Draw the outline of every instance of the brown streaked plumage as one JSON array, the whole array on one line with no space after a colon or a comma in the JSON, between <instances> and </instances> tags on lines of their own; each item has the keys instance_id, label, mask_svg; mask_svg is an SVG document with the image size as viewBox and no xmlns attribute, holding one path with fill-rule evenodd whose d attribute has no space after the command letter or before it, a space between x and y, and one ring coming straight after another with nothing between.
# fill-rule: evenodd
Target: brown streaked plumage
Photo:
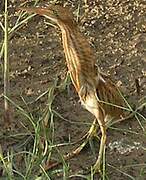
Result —
<instances>
[{"instance_id":1,"label":"brown streaked plumage","mask_svg":"<svg viewBox=\"0 0 146 180\"><path fill-rule=\"evenodd\" d=\"M115 119L120 119L123 114L123 110L116 106L123 106L123 98L119 95L119 91L116 86L107 76L103 74L95 67L96 59L94 52L89 43L86 39L80 32L78 27L76 23L73 19L73 16L69 9L58 5L51 5L47 7L22 8L19 9L24 11L36 13L44 16L49 19L55 23L60 27L62 34L62 38L64 51L67 63L68 68L73 85L74 85L83 106L96 117L96 119L90 129L87 138L88 139L93 135L96 121L98 122L101 130L102 135L101 140L98 158L94 166L95 172L100 169L100 165L102 157L103 150L105 146L106 140L106 123L109 117ZM74 153L78 152L83 148L78 148ZM111 104L117 105L113 106Z\"/></svg>"}]
</instances>

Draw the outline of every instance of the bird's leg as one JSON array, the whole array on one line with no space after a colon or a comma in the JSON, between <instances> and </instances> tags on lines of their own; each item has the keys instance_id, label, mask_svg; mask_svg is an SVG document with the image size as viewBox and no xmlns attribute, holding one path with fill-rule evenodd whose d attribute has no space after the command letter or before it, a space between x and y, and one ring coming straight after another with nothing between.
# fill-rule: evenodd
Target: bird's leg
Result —
<instances>
[{"instance_id":1,"label":"bird's leg","mask_svg":"<svg viewBox=\"0 0 146 180\"><path fill-rule=\"evenodd\" d=\"M66 157L69 157L66 159L69 159L75 156L76 154L77 156L86 145L91 138L95 136L96 136L97 126L97 121L95 118L89 130L81 139L82 139L86 138L84 142L77 148L71 152L66 155Z\"/></svg>"},{"instance_id":2,"label":"bird's leg","mask_svg":"<svg viewBox=\"0 0 146 180\"><path fill-rule=\"evenodd\" d=\"M86 145L91 138L96 135L97 137L96 133L97 127L97 121L95 118L88 132L81 138L82 140L85 139L85 140L79 147L74 150L70 152L66 155L64 156L64 160L68 160L79 154L81 151ZM48 162L44 165L44 169L47 170L48 170L57 166L62 163L60 162L51 162L53 163Z\"/></svg>"},{"instance_id":3,"label":"bird's leg","mask_svg":"<svg viewBox=\"0 0 146 180\"><path fill-rule=\"evenodd\" d=\"M95 118L88 132L84 134L81 138L76 141L70 144L74 145L72 144L77 144L81 142L85 139L89 139L91 137L91 133L93 138L93 136L97 137L98 135L99 133L100 135L100 131L97 135L97 127L98 123L97 125L96 120Z\"/></svg>"},{"instance_id":4,"label":"bird's leg","mask_svg":"<svg viewBox=\"0 0 146 180\"><path fill-rule=\"evenodd\" d=\"M100 167L102 160L103 151L105 146L106 140L106 130L105 126L100 126L102 134L100 145L99 154L98 153L98 158L93 168L94 172L94 173L98 171L100 172Z\"/></svg>"},{"instance_id":5,"label":"bird's leg","mask_svg":"<svg viewBox=\"0 0 146 180\"><path fill-rule=\"evenodd\" d=\"M100 170L100 166L102 161L103 151L105 146L106 140L106 130L105 119L104 114L102 108L100 108L100 105L97 111L97 115L96 113L97 120L99 124L100 128L102 134L100 143L100 147L97 160L94 166L93 165L93 170L95 174L97 171L101 172Z\"/></svg>"},{"instance_id":6,"label":"bird's leg","mask_svg":"<svg viewBox=\"0 0 146 180\"><path fill-rule=\"evenodd\" d=\"M102 134L100 143L100 147L97 160L94 166L93 167L94 173L98 172L97 171L101 172L100 170L100 166L102 161L103 151L105 146L106 140L106 127L104 114L103 109L99 106L101 105L99 105L96 111L97 112L93 112L94 114L96 113L96 118L98 119L94 119L94 120L87 134L86 140L76 149L70 153L68 153L67 157L66 155L67 159L69 159L75 156L76 155L78 155L82 149L83 149L90 139L91 138L94 136L97 136L97 120L100 127L101 132Z\"/></svg>"}]
</instances>

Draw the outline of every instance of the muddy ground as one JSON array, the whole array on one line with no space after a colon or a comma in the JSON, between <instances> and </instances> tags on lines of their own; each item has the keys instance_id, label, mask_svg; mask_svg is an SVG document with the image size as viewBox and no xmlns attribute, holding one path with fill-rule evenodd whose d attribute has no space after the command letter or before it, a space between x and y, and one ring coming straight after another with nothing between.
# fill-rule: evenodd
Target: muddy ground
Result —
<instances>
[{"instance_id":1,"label":"muddy ground","mask_svg":"<svg viewBox=\"0 0 146 180\"><path fill-rule=\"evenodd\" d=\"M94 49L97 59L97 63L104 73L111 75L113 81L119 85L123 92L124 96L128 101L132 107L137 107L144 104L146 95L146 3L142 0L125 0L121 1L117 0L95 1L87 1L89 11L79 23L80 30L84 33ZM59 78L58 84L63 83L66 76L67 69L61 41L61 34L58 27L55 28L47 24L48 20L39 16L35 16L13 33L9 43L10 75L10 97L17 105L22 107L27 112L32 114L35 120L38 121L48 104L47 94L35 102L38 97L52 86L57 78ZM113 126L116 129L109 129L107 133L108 134L106 152L106 173L108 178L112 180L128 180L132 177L138 180L142 180L146 179L146 158L145 147L146 149L145 133L146 123L144 119L139 118L140 123L134 118ZM67 88L61 90L55 89L55 96L53 100L52 109L61 115L65 120L54 114L54 144L72 142L76 141L86 133L90 126L88 123L92 123L94 117L81 107L78 97L71 83L68 83ZM29 132L34 132L30 121L17 111L15 106L12 106L13 122L13 126L9 132L5 131L3 121L1 124L1 136L0 141L4 155L8 150L13 148L14 153L27 149L31 149L32 139L29 135ZM94 141L95 153L91 150L89 145L76 157L69 161L71 171L69 172L72 174L83 172L95 162L99 146L99 141ZM85 10L84 1L68 1L63 2L74 11L75 19L79 19L83 15ZM13 27L19 15L15 8L22 5L23 1L10 1L9 8L9 19L10 27ZM64 154L78 145L65 146L58 149ZM20 138L9 137L17 133L27 133L28 135ZM3 78L1 72L0 93L3 93ZM3 112L3 102L1 97L0 108L1 106L1 116ZM29 1L26 5L30 6L34 3ZM19 169L21 172L21 160L19 160ZM145 108L141 115L146 116ZM40 1L39 6L47 2ZM3 36L1 32L1 41ZM70 178L74 180L79 178ZM138 89L137 84L140 86Z\"/></svg>"}]
</instances>

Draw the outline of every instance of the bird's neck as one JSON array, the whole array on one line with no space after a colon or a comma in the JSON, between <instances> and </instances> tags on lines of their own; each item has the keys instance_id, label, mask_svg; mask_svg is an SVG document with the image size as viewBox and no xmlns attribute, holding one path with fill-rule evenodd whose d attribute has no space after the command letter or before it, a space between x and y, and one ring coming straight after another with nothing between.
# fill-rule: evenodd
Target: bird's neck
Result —
<instances>
[{"instance_id":1,"label":"bird's neck","mask_svg":"<svg viewBox=\"0 0 146 180\"><path fill-rule=\"evenodd\" d=\"M86 39L80 32L77 26L73 26L73 24L65 24L63 23L59 25L61 29L62 33L62 38L64 51L66 58L68 68L74 85L76 89L78 89L85 83L86 75L88 76L91 75L91 77L95 76L95 65L96 59L93 51L89 43Z\"/></svg>"}]
</instances>

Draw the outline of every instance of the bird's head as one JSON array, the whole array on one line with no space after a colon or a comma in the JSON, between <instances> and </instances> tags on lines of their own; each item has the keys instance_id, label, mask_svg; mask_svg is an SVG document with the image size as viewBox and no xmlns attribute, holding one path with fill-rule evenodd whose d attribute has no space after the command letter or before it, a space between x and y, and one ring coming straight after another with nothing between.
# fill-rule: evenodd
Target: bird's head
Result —
<instances>
[{"instance_id":1,"label":"bird's head","mask_svg":"<svg viewBox=\"0 0 146 180\"><path fill-rule=\"evenodd\" d=\"M73 14L72 13L67 7L63 7L59 5L50 5L46 7L40 7L24 8L26 7L22 8L19 8L19 10L21 10L25 11L29 13L34 13L44 16L49 19L55 23L60 24L58 23L63 23L67 24L68 23L72 23L74 22L73 18Z\"/></svg>"}]
</instances>

